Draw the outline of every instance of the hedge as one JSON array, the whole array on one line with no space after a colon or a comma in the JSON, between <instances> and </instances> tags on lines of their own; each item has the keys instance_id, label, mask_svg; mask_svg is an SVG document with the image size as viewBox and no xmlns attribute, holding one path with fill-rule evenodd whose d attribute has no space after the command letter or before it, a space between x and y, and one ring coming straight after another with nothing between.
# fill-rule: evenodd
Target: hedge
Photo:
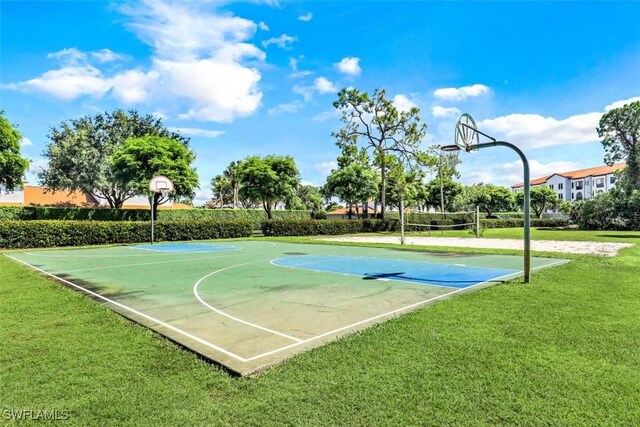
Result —
<instances>
[{"instance_id":1,"label":"hedge","mask_svg":"<svg viewBox=\"0 0 640 427\"><path fill-rule=\"evenodd\" d=\"M524 227L524 219L481 219L481 226L485 228L501 228L520 227ZM568 219L556 218L541 219L531 218L531 227L564 227L569 225Z\"/></svg>"},{"instance_id":2,"label":"hedge","mask_svg":"<svg viewBox=\"0 0 640 427\"><path fill-rule=\"evenodd\" d=\"M17 207L0 207L0 220L78 220L109 221L150 221L150 210L142 209L82 208L78 207L48 207L21 206ZM266 212L261 209L187 209L165 210L159 209L158 214L158 221L209 220L243 220L252 221L255 228L259 229L262 221L266 219ZM272 212L274 219L310 219L311 215L309 211L304 210L286 211L277 210Z\"/></svg>"},{"instance_id":3,"label":"hedge","mask_svg":"<svg viewBox=\"0 0 640 427\"><path fill-rule=\"evenodd\" d=\"M0 249L13 249L47 247L146 242L150 240L150 224L146 222L112 221L46 221L34 220L28 221L12 220L0 221ZM204 221L175 221L157 222L155 232L156 241L190 240L247 237L251 236L253 229L253 224L248 221L223 221L208 220Z\"/></svg>"},{"instance_id":4,"label":"hedge","mask_svg":"<svg viewBox=\"0 0 640 427\"><path fill-rule=\"evenodd\" d=\"M395 231L399 229L399 222L393 219L387 220L363 219L365 220L270 220L262 222L262 231L265 236L292 236L325 235L352 234L370 232Z\"/></svg>"}]
</instances>

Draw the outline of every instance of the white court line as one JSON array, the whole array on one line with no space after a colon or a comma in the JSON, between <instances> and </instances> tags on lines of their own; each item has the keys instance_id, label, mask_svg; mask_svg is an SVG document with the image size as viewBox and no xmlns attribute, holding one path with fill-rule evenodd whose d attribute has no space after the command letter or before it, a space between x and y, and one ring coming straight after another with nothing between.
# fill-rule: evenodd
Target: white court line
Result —
<instances>
[{"instance_id":1,"label":"white court line","mask_svg":"<svg viewBox=\"0 0 640 427\"><path fill-rule=\"evenodd\" d=\"M230 249L203 250L196 251L184 250L162 250L158 249L141 247L137 246L126 246L127 249L148 251L166 253L180 254L191 253L206 253L222 251L235 251L244 250L240 246L208 244L201 244L193 243L189 245L208 246L212 246L218 248L222 247L226 247ZM156 246L170 246L173 244L162 244Z\"/></svg>"},{"instance_id":2,"label":"white court line","mask_svg":"<svg viewBox=\"0 0 640 427\"><path fill-rule=\"evenodd\" d=\"M302 342L302 340L298 338L258 325L233 316L218 309L212 306L203 300L198 293L198 288L202 281L213 275L221 272L230 269L266 261L267 260L260 260L240 264L223 268L212 272L199 279L193 287L193 294L199 302L211 310L221 315L243 324L292 340L298 342Z\"/></svg>"},{"instance_id":3,"label":"white court line","mask_svg":"<svg viewBox=\"0 0 640 427\"><path fill-rule=\"evenodd\" d=\"M221 347L217 346L189 333L153 317L138 311L85 288L32 265L19 259L12 257L11 255L6 254L4 255L33 269L38 271L85 292L89 294L128 311L165 327L184 336L196 341L206 346L236 359L242 362L247 362L247 359Z\"/></svg>"}]
</instances>

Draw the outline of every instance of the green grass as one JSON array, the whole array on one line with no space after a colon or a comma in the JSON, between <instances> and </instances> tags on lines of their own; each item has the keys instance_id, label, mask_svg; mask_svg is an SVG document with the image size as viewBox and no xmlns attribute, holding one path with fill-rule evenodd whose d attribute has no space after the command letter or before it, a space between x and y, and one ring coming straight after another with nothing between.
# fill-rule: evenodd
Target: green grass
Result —
<instances>
[{"instance_id":1,"label":"green grass","mask_svg":"<svg viewBox=\"0 0 640 427\"><path fill-rule=\"evenodd\" d=\"M532 285L510 283L463 295L424 308L298 356L257 378L235 378L149 331L126 320L88 298L0 256L0 399L3 409L53 409L70 411L69 425L392 425L640 425L640 246L624 250L617 258L577 257L570 264L534 273ZM621 233L618 238L638 245L640 240Z\"/></svg>"}]
</instances>

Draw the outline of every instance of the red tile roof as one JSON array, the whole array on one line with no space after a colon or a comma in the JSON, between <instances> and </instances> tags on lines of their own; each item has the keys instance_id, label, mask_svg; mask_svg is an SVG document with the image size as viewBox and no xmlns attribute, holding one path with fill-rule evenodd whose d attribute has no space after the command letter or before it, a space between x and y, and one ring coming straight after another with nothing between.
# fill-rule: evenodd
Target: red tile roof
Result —
<instances>
[{"instance_id":1,"label":"red tile roof","mask_svg":"<svg viewBox=\"0 0 640 427\"><path fill-rule=\"evenodd\" d=\"M596 167L582 169L554 174L534 179L530 181L531 185L539 185L545 183L551 176L557 175L572 179L578 179L593 176L597 176L606 175L625 168L627 164L623 163L620 163L609 166L605 165ZM523 182L511 186L513 188L519 188L524 186Z\"/></svg>"}]
</instances>

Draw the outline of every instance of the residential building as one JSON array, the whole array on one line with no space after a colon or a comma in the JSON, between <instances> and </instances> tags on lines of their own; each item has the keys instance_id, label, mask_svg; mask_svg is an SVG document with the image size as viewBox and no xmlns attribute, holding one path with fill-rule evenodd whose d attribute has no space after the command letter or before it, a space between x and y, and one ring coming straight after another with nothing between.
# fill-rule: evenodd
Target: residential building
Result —
<instances>
[{"instance_id":1,"label":"residential building","mask_svg":"<svg viewBox=\"0 0 640 427\"><path fill-rule=\"evenodd\" d=\"M617 178L615 172L623 169L627 166L624 162L608 166L601 166L571 171L565 172L561 172L537 178L531 181L531 187L546 186L555 191L559 198L570 202L593 198L596 194L609 191L615 187ZM523 191L524 185L522 182L511 187L514 192Z\"/></svg>"}]
</instances>

